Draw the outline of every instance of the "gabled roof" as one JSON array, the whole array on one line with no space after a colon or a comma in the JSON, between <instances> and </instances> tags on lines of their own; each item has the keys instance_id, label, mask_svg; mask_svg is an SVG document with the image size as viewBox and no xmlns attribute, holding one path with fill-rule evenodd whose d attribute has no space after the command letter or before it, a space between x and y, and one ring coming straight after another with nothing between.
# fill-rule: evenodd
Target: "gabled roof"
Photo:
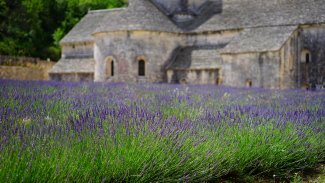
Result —
<instances>
[{"instance_id":1,"label":"gabled roof","mask_svg":"<svg viewBox=\"0 0 325 183\"><path fill-rule=\"evenodd\" d=\"M94 73L95 65L95 60L93 59L88 59L84 58L86 59L62 59L60 60L54 65L49 73L90 73Z\"/></svg>"},{"instance_id":2,"label":"gabled roof","mask_svg":"<svg viewBox=\"0 0 325 183\"><path fill-rule=\"evenodd\" d=\"M297 28L297 26L282 26L280 27L272 27L252 28L246 29L237 36L224 48L219 52L223 54L226 53L243 53L256 52L275 51L279 50Z\"/></svg>"}]
</instances>

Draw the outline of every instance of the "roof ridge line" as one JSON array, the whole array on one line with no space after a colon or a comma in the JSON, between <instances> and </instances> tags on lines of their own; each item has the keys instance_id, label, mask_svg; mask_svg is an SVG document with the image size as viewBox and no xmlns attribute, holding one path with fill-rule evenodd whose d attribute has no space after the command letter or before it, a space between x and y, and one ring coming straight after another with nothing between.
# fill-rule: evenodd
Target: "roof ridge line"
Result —
<instances>
[{"instance_id":1,"label":"roof ridge line","mask_svg":"<svg viewBox=\"0 0 325 183\"><path fill-rule=\"evenodd\" d=\"M242 27L242 29L250 29L261 28L265 28L280 27L293 27L297 26L296 27L300 25L304 25L302 24L283 24L279 25L273 25L259 26L252 26Z\"/></svg>"},{"instance_id":2,"label":"roof ridge line","mask_svg":"<svg viewBox=\"0 0 325 183\"><path fill-rule=\"evenodd\" d=\"M123 8L119 8L105 9L93 10L89 10L88 13L89 14L101 13L108 12L118 11L122 11L127 9L127 7L121 7Z\"/></svg>"}]
</instances>

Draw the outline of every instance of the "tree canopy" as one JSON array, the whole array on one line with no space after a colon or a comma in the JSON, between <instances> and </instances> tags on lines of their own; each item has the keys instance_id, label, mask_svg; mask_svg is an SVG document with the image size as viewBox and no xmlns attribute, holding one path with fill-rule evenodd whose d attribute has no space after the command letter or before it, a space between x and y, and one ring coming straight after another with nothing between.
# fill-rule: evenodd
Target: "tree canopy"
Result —
<instances>
[{"instance_id":1,"label":"tree canopy","mask_svg":"<svg viewBox=\"0 0 325 183\"><path fill-rule=\"evenodd\" d=\"M90 10L112 8L125 6L127 0L0 0L0 54L4 55L25 56L38 57L42 59L47 59L58 60L60 56L60 51L59 42L68 31Z\"/></svg>"}]
</instances>

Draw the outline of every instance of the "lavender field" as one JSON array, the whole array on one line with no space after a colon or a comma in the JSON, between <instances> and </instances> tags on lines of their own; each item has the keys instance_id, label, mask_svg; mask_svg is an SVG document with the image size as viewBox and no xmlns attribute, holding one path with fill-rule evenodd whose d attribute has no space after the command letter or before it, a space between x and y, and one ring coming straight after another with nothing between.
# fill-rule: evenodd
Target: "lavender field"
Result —
<instances>
[{"instance_id":1,"label":"lavender field","mask_svg":"<svg viewBox=\"0 0 325 183\"><path fill-rule=\"evenodd\" d=\"M209 86L190 86L155 84L137 84L68 83L1 80L0 89L0 182L205 182L236 181L240 180L251 181L258 177L263 177L275 181L295 179L297 174L314 169L325 161L325 91L279 90L252 89Z\"/></svg>"}]
</instances>

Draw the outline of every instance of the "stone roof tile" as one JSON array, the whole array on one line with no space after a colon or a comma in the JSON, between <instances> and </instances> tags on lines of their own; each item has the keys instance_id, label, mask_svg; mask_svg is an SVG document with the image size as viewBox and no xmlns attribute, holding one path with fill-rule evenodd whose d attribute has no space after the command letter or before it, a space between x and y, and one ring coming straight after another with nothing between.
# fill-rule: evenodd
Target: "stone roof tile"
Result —
<instances>
[{"instance_id":1,"label":"stone roof tile","mask_svg":"<svg viewBox=\"0 0 325 183\"><path fill-rule=\"evenodd\" d=\"M131 30L144 30L164 32L187 33L194 33L248 28L270 26L282 26L319 23L325 23L325 5L324 0L223 0L223 9L221 13L213 16L204 23L195 29L186 31L179 28L149 0L132 0L130 5L126 8L114 10L110 10L90 11L64 38L61 43L88 41L93 41L91 33L104 32L124 31Z\"/></svg>"},{"instance_id":2,"label":"stone roof tile","mask_svg":"<svg viewBox=\"0 0 325 183\"><path fill-rule=\"evenodd\" d=\"M218 54L220 49L224 47L224 45L217 45L219 46L199 47L189 47L181 48L177 54L176 58L175 59L171 64L172 65L167 66L167 69L191 70L202 69L208 69L219 68L220 66L220 62L221 58L220 54Z\"/></svg>"},{"instance_id":3,"label":"stone roof tile","mask_svg":"<svg viewBox=\"0 0 325 183\"><path fill-rule=\"evenodd\" d=\"M284 44L297 28L297 26L283 26L279 27L270 27L252 28L246 29L237 36L224 48L219 51L223 54L226 53L239 53L256 52L275 51L279 50L282 46Z\"/></svg>"},{"instance_id":4,"label":"stone roof tile","mask_svg":"<svg viewBox=\"0 0 325 183\"><path fill-rule=\"evenodd\" d=\"M55 64L49 73L94 73L95 64L95 60L93 59L61 59Z\"/></svg>"},{"instance_id":5,"label":"stone roof tile","mask_svg":"<svg viewBox=\"0 0 325 183\"><path fill-rule=\"evenodd\" d=\"M132 3L126 10L119 13L118 15L107 12L103 19L103 21L94 32L118 31L135 30L148 30L153 31L176 32L182 31L176 27L168 17L161 12L148 0L135 0L137 1L132 1Z\"/></svg>"},{"instance_id":6,"label":"stone roof tile","mask_svg":"<svg viewBox=\"0 0 325 183\"><path fill-rule=\"evenodd\" d=\"M72 29L60 42L62 44L66 43L79 42L88 42L93 41L93 38L91 34L96 28L98 25L98 24L102 23L102 18L104 17L105 13L101 12L92 12L90 11L86 16L82 18L80 22L74 27ZM112 12L116 12L116 9L115 11ZM112 13L111 13L112 15L114 14Z\"/></svg>"},{"instance_id":7,"label":"stone roof tile","mask_svg":"<svg viewBox=\"0 0 325 183\"><path fill-rule=\"evenodd\" d=\"M289 25L310 24L315 23L325 23L325 4L324 0L224 0L223 7L223 12L214 16L195 30L195 32L209 31L233 29L256 27L270 26Z\"/></svg>"}]
</instances>

